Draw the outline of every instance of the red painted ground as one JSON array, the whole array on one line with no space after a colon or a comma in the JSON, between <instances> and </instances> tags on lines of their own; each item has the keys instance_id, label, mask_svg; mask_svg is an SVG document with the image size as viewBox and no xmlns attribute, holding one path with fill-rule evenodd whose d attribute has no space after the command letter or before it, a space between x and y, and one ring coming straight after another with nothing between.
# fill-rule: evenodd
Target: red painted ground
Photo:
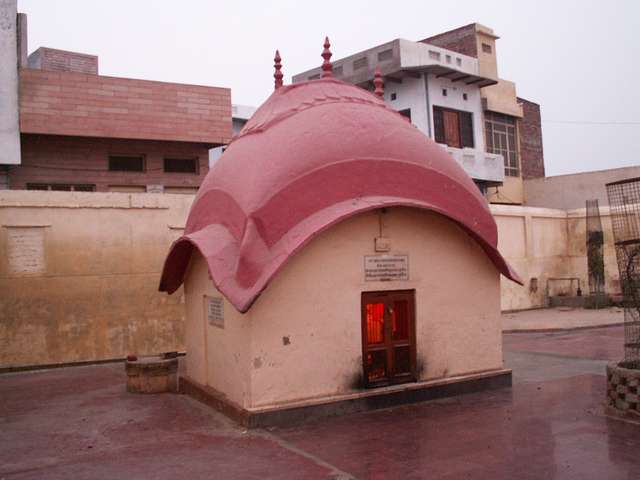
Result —
<instances>
[{"instance_id":1,"label":"red painted ground","mask_svg":"<svg viewBox=\"0 0 640 480\"><path fill-rule=\"evenodd\" d=\"M143 396L124 393L124 371L120 365L99 366L0 376L0 479L53 478L255 479L267 478L460 479L465 478L504 479L625 479L640 478L640 427L602 416L604 389L604 360L619 358L623 328L616 327L563 334L521 334L505 336L506 360L515 367L514 388L468 395L389 410L334 418L286 429L247 432L186 397L172 394Z\"/></svg>"}]
</instances>

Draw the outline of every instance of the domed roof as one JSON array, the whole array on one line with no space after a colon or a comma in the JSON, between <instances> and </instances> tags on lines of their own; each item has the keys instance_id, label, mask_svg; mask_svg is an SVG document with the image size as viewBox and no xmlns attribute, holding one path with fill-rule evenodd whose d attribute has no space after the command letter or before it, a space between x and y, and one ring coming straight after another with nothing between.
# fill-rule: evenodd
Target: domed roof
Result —
<instances>
[{"instance_id":1,"label":"domed roof","mask_svg":"<svg viewBox=\"0 0 640 480\"><path fill-rule=\"evenodd\" d=\"M182 285L193 249L197 248L206 260L213 283L241 313L247 311L277 272L291 257L317 234L343 219L368 210L392 206L407 206L435 211L457 223L480 245L499 271L509 279L522 283L497 250L497 228L486 201L470 178L449 154L370 92L332 77L279 87L258 110L208 173L190 210L184 235L174 242L166 259L159 289L171 293Z\"/></svg>"}]
</instances>

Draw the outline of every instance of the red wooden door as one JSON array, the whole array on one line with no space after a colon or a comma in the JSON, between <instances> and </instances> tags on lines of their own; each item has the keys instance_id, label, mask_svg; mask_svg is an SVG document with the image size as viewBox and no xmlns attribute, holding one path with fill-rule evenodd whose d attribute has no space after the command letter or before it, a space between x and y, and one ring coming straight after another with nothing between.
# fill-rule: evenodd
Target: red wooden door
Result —
<instances>
[{"instance_id":1,"label":"red wooden door","mask_svg":"<svg viewBox=\"0 0 640 480\"><path fill-rule=\"evenodd\" d=\"M381 292L366 292L362 294L362 317L363 363L365 384L370 387L416 381L415 315L415 296L414 291L383 291Z\"/></svg>"},{"instance_id":2,"label":"red wooden door","mask_svg":"<svg viewBox=\"0 0 640 480\"><path fill-rule=\"evenodd\" d=\"M460 131L459 120L459 116L457 112L447 110L443 110L443 119L445 134L446 144L449 146L459 148L461 147Z\"/></svg>"}]
</instances>

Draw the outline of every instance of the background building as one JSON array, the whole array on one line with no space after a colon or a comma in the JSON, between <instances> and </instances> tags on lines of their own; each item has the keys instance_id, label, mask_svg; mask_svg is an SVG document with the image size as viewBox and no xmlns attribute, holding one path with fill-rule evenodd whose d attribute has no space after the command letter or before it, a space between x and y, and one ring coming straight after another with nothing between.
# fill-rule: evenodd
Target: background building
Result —
<instances>
[{"instance_id":1,"label":"background building","mask_svg":"<svg viewBox=\"0 0 640 480\"><path fill-rule=\"evenodd\" d=\"M237 136L247 122L256 111L255 107L244 105L232 104L232 132L233 136ZM226 144L211 149L209 152L209 167L211 167L220 157L225 150L227 146Z\"/></svg>"},{"instance_id":2,"label":"background building","mask_svg":"<svg viewBox=\"0 0 640 480\"><path fill-rule=\"evenodd\" d=\"M530 179L524 180L524 191L525 201L528 206L561 209L572 209L585 208L585 200L597 199L600 206L609 206L605 184L627 179L640 177L640 166L627 167L585 172Z\"/></svg>"},{"instance_id":3,"label":"background building","mask_svg":"<svg viewBox=\"0 0 640 480\"><path fill-rule=\"evenodd\" d=\"M491 29L475 23L416 42L398 39L332 62L335 76L349 82L371 89L375 68L379 65L385 81L385 99L390 106L409 118L416 127L445 147L455 160L462 165L492 203L523 204L523 178L544 176L544 170L539 105L516 96L515 83L498 78L495 42L497 38ZM293 83L319 78L320 67L293 76Z\"/></svg>"},{"instance_id":4,"label":"background building","mask_svg":"<svg viewBox=\"0 0 640 480\"><path fill-rule=\"evenodd\" d=\"M6 124L15 126L19 117L19 129L3 130L3 143L11 146L0 158L3 165L0 186L12 189L86 191L104 191L194 193L209 170L209 148L228 143L231 137L231 105L229 89L112 77L99 75L98 56L41 47L27 57L26 16L20 14L14 24L19 34L9 36L18 55L3 55L0 72L4 77L1 82L9 99L0 116Z\"/></svg>"}]
</instances>

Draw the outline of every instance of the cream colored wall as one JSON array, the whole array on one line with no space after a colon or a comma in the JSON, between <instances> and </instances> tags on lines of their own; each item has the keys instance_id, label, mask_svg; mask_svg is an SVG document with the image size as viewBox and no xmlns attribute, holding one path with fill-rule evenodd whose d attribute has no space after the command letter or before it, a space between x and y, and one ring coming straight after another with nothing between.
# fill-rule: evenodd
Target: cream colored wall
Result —
<instances>
[{"instance_id":1,"label":"cream colored wall","mask_svg":"<svg viewBox=\"0 0 640 480\"><path fill-rule=\"evenodd\" d=\"M188 195L15 191L1 191L0 196L0 367L118 358L131 353L141 354L184 349L185 312L181 290L171 296L157 292L160 270L170 243L181 234L193 196ZM526 288L501 279L502 310L544 307L546 278L553 276L580 276L587 292L584 209L567 211L515 206L491 205L499 229L501 250L527 283ZM9 237L17 231L33 231L42 236L43 263L36 272L17 273L9 271L25 259L13 255ZM607 207L601 208L605 230L605 248L606 292L620 292ZM538 278L538 292L529 292L530 278ZM248 358L252 363L257 356L254 351ZM248 404L238 393L236 400Z\"/></svg>"},{"instance_id":2,"label":"cream colored wall","mask_svg":"<svg viewBox=\"0 0 640 480\"><path fill-rule=\"evenodd\" d=\"M548 295L576 293L570 291L568 282L548 282L548 278L567 277L579 277L583 294L589 294L586 249L586 230L585 209L580 209L567 211L541 208L499 205L491 205L491 210L498 226L500 251L525 281L524 288L503 278L501 280L501 310L513 310L546 307ZM602 221L604 233L605 291L610 294L619 293L619 282L609 214L608 208L601 208ZM537 279L537 290L531 289L531 279Z\"/></svg>"},{"instance_id":3,"label":"cream colored wall","mask_svg":"<svg viewBox=\"0 0 640 480\"><path fill-rule=\"evenodd\" d=\"M249 372L250 353L249 349L251 336L250 321L250 314L241 314L218 292L210 278L204 258L196 251L192 257L184 286L187 316L185 332L187 353L186 360L187 375L200 384L210 386L223 393L233 402L242 407L250 407L250 395ZM223 298L224 328L209 324L205 308L205 296Z\"/></svg>"},{"instance_id":4,"label":"cream colored wall","mask_svg":"<svg viewBox=\"0 0 640 480\"><path fill-rule=\"evenodd\" d=\"M420 380L425 380L501 368L502 360L498 273L474 241L453 223L434 213L395 207L383 215L383 234L391 239L392 253L409 254L410 281L365 282L363 270L364 255L374 255L374 238L379 235L379 214L375 212L364 213L341 223L321 234L294 257L275 278L251 309L251 363L252 407L258 407L355 391L362 385L361 291L416 289L416 307L417 360Z\"/></svg>"},{"instance_id":5,"label":"cream colored wall","mask_svg":"<svg viewBox=\"0 0 640 480\"><path fill-rule=\"evenodd\" d=\"M481 88L481 97L486 100L486 110L505 114L520 118L524 117L522 104L518 103L517 98L515 83L504 79L498 79L498 83L494 85Z\"/></svg>"},{"instance_id":6,"label":"cream colored wall","mask_svg":"<svg viewBox=\"0 0 640 480\"><path fill-rule=\"evenodd\" d=\"M147 354L183 349L184 306L181 290L171 297L157 291L161 267L169 245L179 235L193 197L184 195L116 194L22 191L0 191L0 367L98 360L123 357L130 353Z\"/></svg>"},{"instance_id":7,"label":"cream colored wall","mask_svg":"<svg viewBox=\"0 0 640 480\"><path fill-rule=\"evenodd\" d=\"M523 186L523 181L521 177L517 177L505 176L503 184L499 187L488 187L487 200L491 203L502 203L517 204L521 205L524 201Z\"/></svg>"},{"instance_id":8,"label":"cream colored wall","mask_svg":"<svg viewBox=\"0 0 640 480\"><path fill-rule=\"evenodd\" d=\"M476 37L479 69L479 75L495 79L498 79L496 48L496 39L491 29L478 25ZM483 43L487 44L491 46L491 53L487 53L483 51L482 46Z\"/></svg>"}]
</instances>

